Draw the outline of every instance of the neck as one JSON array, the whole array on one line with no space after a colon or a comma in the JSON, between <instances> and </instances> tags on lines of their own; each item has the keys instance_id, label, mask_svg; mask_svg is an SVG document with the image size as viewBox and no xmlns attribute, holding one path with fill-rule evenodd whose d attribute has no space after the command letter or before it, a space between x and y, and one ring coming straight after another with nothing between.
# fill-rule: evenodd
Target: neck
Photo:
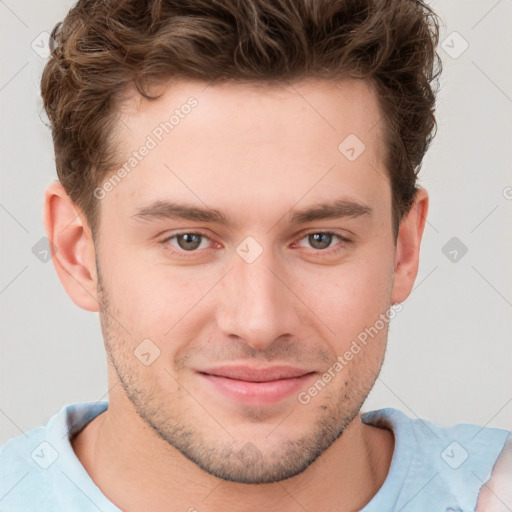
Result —
<instances>
[{"instance_id":1,"label":"neck","mask_svg":"<svg viewBox=\"0 0 512 512\"><path fill-rule=\"evenodd\" d=\"M122 510L135 512L151 510L155 512L166 511L217 512L234 509L240 512L253 512L280 508L280 512L296 511L298 507L310 511L336 508L339 512L358 510L368 503L382 485L388 472L393 452L394 438L390 431L363 424L360 415L356 416L340 437L301 474L276 483L252 485L225 481L208 474L159 437L131 407L124 395L112 394L108 409L85 427L72 441L75 453L92 479L106 497Z\"/></svg>"}]
</instances>

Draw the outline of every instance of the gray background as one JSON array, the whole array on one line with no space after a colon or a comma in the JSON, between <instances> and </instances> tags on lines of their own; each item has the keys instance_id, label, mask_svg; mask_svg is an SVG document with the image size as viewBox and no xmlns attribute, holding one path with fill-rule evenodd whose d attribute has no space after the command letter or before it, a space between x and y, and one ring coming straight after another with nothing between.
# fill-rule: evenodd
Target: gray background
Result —
<instances>
[{"instance_id":1,"label":"gray background","mask_svg":"<svg viewBox=\"0 0 512 512\"><path fill-rule=\"evenodd\" d=\"M512 235L512 176L509 163L512 159L512 76L510 65L512 46L512 0L444 1L429 2L443 20L440 52L444 66L437 112L439 132L424 162L420 183L430 191L431 205L423 243L420 270L414 291L391 325L387 357L382 373L363 410L395 406L413 417L422 417L443 425L465 422L512 429L512 392L511 379L512 345ZM0 387L0 443L46 421L66 403L107 399L106 359L97 313L84 312L72 303L60 283L50 260L44 264L31 251L44 235L42 211L44 190L56 176L50 132L40 119L39 80L45 60L41 32L50 32L55 22L63 18L73 2L60 0L28 1L0 0L2 64L0 68L1 148L0 220L1 232L0 298L1 306ZM452 237L457 237L455 245L442 249ZM462 257L461 243L469 249ZM463 53L465 39L469 46Z\"/></svg>"}]
</instances>

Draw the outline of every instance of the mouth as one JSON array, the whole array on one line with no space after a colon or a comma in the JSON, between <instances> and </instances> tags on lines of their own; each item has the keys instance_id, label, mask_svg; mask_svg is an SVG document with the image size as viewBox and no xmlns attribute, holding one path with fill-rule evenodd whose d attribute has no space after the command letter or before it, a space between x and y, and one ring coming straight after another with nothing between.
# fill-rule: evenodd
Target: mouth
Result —
<instances>
[{"instance_id":1,"label":"mouth","mask_svg":"<svg viewBox=\"0 0 512 512\"><path fill-rule=\"evenodd\" d=\"M297 393L310 382L317 372L303 369L286 366L263 368L253 368L245 366L224 366L196 372L211 392L225 396L236 402L259 406L276 404Z\"/></svg>"}]
</instances>

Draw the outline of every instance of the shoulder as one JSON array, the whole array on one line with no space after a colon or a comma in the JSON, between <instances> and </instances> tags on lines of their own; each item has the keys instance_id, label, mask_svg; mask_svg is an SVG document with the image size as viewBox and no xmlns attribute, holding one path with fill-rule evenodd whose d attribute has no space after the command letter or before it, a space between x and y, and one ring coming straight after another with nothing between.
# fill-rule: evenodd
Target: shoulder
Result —
<instances>
[{"instance_id":1,"label":"shoulder","mask_svg":"<svg viewBox=\"0 0 512 512\"><path fill-rule=\"evenodd\" d=\"M74 453L70 441L71 436L107 407L107 402L66 404L44 424L10 439L0 446L0 512L31 510L50 511L57 510L60 504L55 502L59 493L54 493L58 486L60 491L64 490L63 485L69 486L72 492L73 485L65 478L75 474L83 480L87 476Z\"/></svg>"},{"instance_id":2,"label":"shoulder","mask_svg":"<svg viewBox=\"0 0 512 512\"><path fill-rule=\"evenodd\" d=\"M421 457L426 457L441 468L447 467L455 469L466 464L481 462L493 457L495 462L504 447L511 431L503 429L487 427L469 423L460 423L448 426L440 425L423 418L409 416L397 409L391 408L385 408L361 414L363 422L376 426L383 426L392 430L396 437L400 437L403 442L414 448Z\"/></svg>"},{"instance_id":3,"label":"shoulder","mask_svg":"<svg viewBox=\"0 0 512 512\"><path fill-rule=\"evenodd\" d=\"M49 473L43 470L51 466L58 454L57 450L46 441L47 425L43 425L32 429L27 432L12 438L0 446L0 512L11 510L29 510L29 506L35 506L34 495L43 500L48 488L48 481Z\"/></svg>"},{"instance_id":4,"label":"shoulder","mask_svg":"<svg viewBox=\"0 0 512 512\"><path fill-rule=\"evenodd\" d=\"M510 476L510 468L512 452L505 449L511 442L510 430L485 427L469 423L460 423L448 426L443 426L419 417L410 417L397 409L387 408L362 414L363 422L391 429L395 437L395 452L393 456L392 467L394 462L396 472L402 471L403 485L412 489L410 493L406 490L402 493L408 498L415 492L419 493L415 500L418 504L423 495L425 502L434 499L439 499L439 505L448 503L450 507L474 511L481 490L489 480L494 467L502 456L503 465L509 467L499 472L500 477L495 479L496 485L502 486L505 478L508 486L512 487Z\"/></svg>"}]
</instances>

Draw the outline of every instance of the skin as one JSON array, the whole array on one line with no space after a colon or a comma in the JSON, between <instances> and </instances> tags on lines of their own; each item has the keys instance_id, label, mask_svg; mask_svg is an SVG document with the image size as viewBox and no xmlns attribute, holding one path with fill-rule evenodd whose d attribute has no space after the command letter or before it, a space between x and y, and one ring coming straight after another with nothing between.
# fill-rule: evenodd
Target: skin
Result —
<instances>
[{"instance_id":1,"label":"skin","mask_svg":"<svg viewBox=\"0 0 512 512\"><path fill-rule=\"evenodd\" d=\"M52 257L59 277L71 299L82 309L99 312L108 359L109 409L89 423L72 441L75 453L101 491L120 508L132 512L146 510L250 511L357 510L369 502L384 482L392 459L394 440L392 432L361 423L360 410L381 369L387 340L387 325L306 405L300 403L295 394L272 406L239 404L205 385L194 370L224 364L246 364L252 366L290 365L317 371L320 378L349 348L353 340L393 305L407 299L417 274L420 243L428 207L428 193L420 188L410 213L401 221L396 246L392 228L390 183L383 165L382 118L374 91L365 81L309 81L286 86L214 85L182 80L162 87L163 97L151 103L131 91L120 111L116 138L126 159L171 112L193 95L199 103L127 176L100 200L100 230L95 243L85 218L57 181L48 187L45 197L45 224L48 237L59 249ZM132 218L137 208L155 199L166 199L220 210L235 222L231 225L179 219L139 220ZM369 206L371 214L289 224L289 213L341 198ZM353 132L367 147L355 161L349 161L337 148ZM264 250L253 263L246 262L235 249L250 235ZM136 348L147 337L161 352L148 367L133 355ZM162 242L178 232L205 234L194 253L176 238ZM328 230L350 239L347 243L334 236L321 246L309 235Z\"/></svg>"},{"instance_id":2,"label":"skin","mask_svg":"<svg viewBox=\"0 0 512 512\"><path fill-rule=\"evenodd\" d=\"M512 437L509 435L502 451L494 466L489 480L481 487L476 508L476 512L505 512L510 511L510 506L512 503L512 487L509 485L512 477Z\"/></svg>"}]
</instances>

